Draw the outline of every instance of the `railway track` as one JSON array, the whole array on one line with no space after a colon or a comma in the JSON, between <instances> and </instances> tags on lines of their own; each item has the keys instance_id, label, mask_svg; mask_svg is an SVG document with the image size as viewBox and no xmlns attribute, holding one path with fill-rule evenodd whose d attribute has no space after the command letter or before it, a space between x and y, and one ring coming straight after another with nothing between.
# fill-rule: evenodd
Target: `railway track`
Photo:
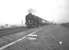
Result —
<instances>
[{"instance_id":1,"label":"railway track","mask_svg":"<svg viewBox=\"0 0 69 50\"><path fill-rule=\"evenodd\" d=\"M2 29L0 32L0 37L1 37L12 34L25 31L29 29L27 28L21 27L23 28L20 27L18 28L10 28Z\"/></svg>"},{"instance_id":2,"label":"railway track","mask_svg":"<svg viewBox=\"0 0 69 50\"><path fill-rule=\"evenodd\" d=\"M4 44L3 46L1 45L0 50L2 50L26 38L26 37L28 37L28 36L34 36L34 35L31 35L37 32L37 31L32 32L32 30L31 31L28 31L28 32L26 31L26 32L24 31L24 32L16 33L15 35L12 35L12 38L10 38L11 37L11 35L3 37L2 39L8 40L8 38L10 38L9 41L10 41L10 39L12 39L14 37L14 39L12 40L12 42L8 42L8 44ZM22 34L18 36L17 34ZM8 37L6 38L6 37ZM15 40L13 41L13 40Z\"/></svg>"}]
</instances>

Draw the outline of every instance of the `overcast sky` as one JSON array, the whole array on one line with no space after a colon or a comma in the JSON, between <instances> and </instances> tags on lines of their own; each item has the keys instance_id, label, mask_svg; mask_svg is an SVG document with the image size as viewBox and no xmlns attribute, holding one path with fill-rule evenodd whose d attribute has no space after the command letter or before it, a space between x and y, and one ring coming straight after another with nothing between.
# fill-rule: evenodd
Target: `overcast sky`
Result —
<instances>
[{"instance_id":1,"label":"overcast sky","mask_svg":"<svg viewBox=\"0 0 69 50\"><path fill-rule=\"evenodd\" d=\"M54 22L55 21L56 22L65 21L69 21L68 19L69 17L68 18L69 14L68 16L69 12L68 14L69 10L69 6L68 3L69 1L67 0L0 0L0 24L21 24L21 20L23 20L23 23L25 23L25 17L28 12L27 12L29 8L31 8L35 10L35 13L34 14L40 17L48 20Z\"/></svg>"}]
</instances>

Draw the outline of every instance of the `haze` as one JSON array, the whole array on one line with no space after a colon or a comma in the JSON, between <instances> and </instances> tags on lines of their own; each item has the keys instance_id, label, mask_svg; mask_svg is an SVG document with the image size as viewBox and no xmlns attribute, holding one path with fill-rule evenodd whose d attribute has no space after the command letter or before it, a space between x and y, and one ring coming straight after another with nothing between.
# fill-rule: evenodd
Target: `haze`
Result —
<instances>
[{"instance_id":1,"label":"haze","mask_svg":"<svg viewBox=\"0 0 69 50\"><path fill-rule=\"evenodd\" d=\"M0 0L0 25L7 24L12 24L10 25L17 24L15 25L19 24L17 25L22 24L21 22L23 19L23 25L25 22L25 17L28 12L27 12L29 8L31 8L35 10L35 13L34 14L38 16L51 22L55 22L59 23L64 22L68 22L69 20L68 21L69 17L69 12L68 14L69 10L68 7L69 9L68 4L69 1L67 0Z\"/></svg>"}]
</instances>

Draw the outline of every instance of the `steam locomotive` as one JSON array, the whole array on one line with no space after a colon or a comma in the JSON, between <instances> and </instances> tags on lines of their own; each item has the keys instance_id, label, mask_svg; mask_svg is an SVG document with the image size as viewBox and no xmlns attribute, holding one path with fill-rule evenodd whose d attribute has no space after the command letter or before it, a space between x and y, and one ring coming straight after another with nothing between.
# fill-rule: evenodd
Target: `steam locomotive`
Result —
<instances>
[{"instance_id":1,"label":"steam locomotive","mask_svg":"<svg viewBox=\"0 0 69 50\"><path fill-rule=\"evenodd\" d=\"M26 23L24 24L26 24L28 28L39 27L39 26L48 25L49 23L45 20L41 18L39 18L39 17L32 14L32 13L28 13L30 14L26 15Z\"/></svg>"}]
</instances>

